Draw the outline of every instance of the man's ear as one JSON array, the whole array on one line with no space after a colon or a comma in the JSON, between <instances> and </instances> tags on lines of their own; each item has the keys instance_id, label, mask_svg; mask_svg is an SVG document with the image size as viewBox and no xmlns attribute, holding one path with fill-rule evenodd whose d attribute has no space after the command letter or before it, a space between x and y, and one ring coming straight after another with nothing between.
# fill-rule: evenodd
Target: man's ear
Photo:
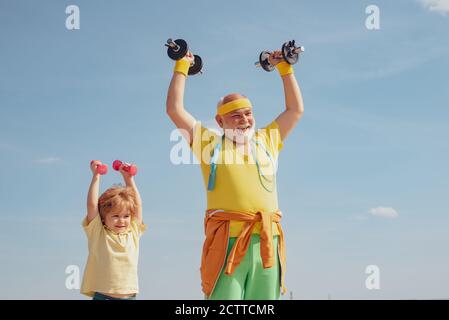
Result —
<instances>
[{"instance_id":1,"label":"man's ear","mask_svg":"<svg viewBox=\"0 0 449 320\"><path fill-rule=\"evenodd\" d=\"M215 118L216 121L221 128L223 128L223 120L221 116L220 115L216 115Z\"/></svg>"}]
</instances>

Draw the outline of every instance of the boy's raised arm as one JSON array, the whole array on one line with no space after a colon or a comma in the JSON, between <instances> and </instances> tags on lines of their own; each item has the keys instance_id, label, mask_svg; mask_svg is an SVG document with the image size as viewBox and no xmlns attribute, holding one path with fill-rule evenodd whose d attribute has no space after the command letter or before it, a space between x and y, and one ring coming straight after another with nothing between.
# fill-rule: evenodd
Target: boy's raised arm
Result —
<instances>
[{"instance_id":1,"label":"boy's raised arm","mask_svg":"<svg viewBox=\"0 0 449 320\"><path fill-rule=\"evenodd\" d=\"M89 188L87 198L87 223L91 222L99 213L98 208L99 186L100 182L100 174L96 170L97 165L101 165L100 161L95 160L91 162L90 168L93 174L91 182Z\"/></svg>"},{"instance_id":2,"label":"boy's raised arm","mask_svg":"<svg viewBox=\"0 0 449 320\"><path fill-rule=\"evenodd\" d=\"M141 224L143 223L142 212L142 202L141 197L136 184L132 175L131 175L123 169L123 165L120 169L120 171L123 176L124 181L126 186L132 188L135 194L136 200L136 206L135 219Z\"/></svg>"}]
</instances>

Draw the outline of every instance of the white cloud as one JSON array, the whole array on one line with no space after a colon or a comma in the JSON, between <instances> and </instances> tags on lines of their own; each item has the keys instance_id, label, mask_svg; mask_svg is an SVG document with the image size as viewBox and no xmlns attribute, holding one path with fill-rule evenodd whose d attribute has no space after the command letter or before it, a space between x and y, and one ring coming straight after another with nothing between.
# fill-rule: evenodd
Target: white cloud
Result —
<instances>
[{"instance_id":1,"label":"white cloud","mask_svg":"<svg viewBox=\"0 0 449 320\"><path fill-rule=\"evenodd\" d=\"M57 157L48 157L46 158L37 159L33 162L40 164L51 164L58 163L62 161L62 159Z\"/></svg>"},{"instance_id":2,"label":"white cloud","mask_svg":"<svg viewBox=\"0 0 449 320\"><path fill-rule=\"evenodd\" d=\"M396 210L390 207L376 207L378 208L373 208L369 211L371 215L380 217L393 219L398 217L398 214Z\"/></svg>"},{"instance_id":3,"label":"white cloud","mask_svg":"<svg viewBox=\"0 0 449 320\"><path fill-rule=\"evenodd\" d=\"M427 9L430 11L435 11L440 13L444 15L449 12L449 0L420 0L421 4Z\"/></svg>"}]
</instances>

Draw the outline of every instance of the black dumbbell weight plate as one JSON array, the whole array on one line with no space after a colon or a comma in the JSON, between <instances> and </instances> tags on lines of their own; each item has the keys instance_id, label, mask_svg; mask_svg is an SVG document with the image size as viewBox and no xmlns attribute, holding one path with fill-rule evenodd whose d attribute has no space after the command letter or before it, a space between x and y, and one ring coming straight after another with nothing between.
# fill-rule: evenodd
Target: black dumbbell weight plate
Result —
<instances>
[{"instance_id":1,"label":"black dumbbell weight plate","mask_svg":"<svg viewBox=\"0 0 449 320\"><path fill-rule=\"evenodd\" d=\"M299 53L294 53L293 49L294 50L295 49L294 40L293 42L289 41L289 42L284 43L282 47L282 55L285 61L291 65L296 63L297 62L299 57Z\"/></svg>"},{"instance_id":2,"label":"black dumbbell weight plate","mask_svg":"<svg viewBox=\"0 0 449 320\"><path fill-rule=\"evenodd\" d=\"M269 61L269 57L271 53L268 51L262 51L259 57L259 61L260 65L265 71L270 72L274 70L275 66L271 65Z\"/></svg>"},{"instance_id":3,"label":"black dumbbell weight plate","mask_svg":"<svg viewBox=\"0 0 449 320\"><path fill-rule=\"evenodd\" d=\"M194 55L194 63L189 69L188 74L190 75L194 75L198 73L202 70L203 65L201 57L197 55Z\"/></svg>"},{"instance_id":4,"label":"black dumbbell weight plate","mask_svg":"<svg viewBox=\"0 0 449 320\"><path fill-rule=\"evenodd\" d=\"M167 52L168 56L172 59L175 60L179 60L181 59L187 54L188 50L188 46L186 42L182 39L178 39L174 41L179 47L179 49L177 50L173 49L175 48L168 47Z\"/></svg>"}]
</instances>

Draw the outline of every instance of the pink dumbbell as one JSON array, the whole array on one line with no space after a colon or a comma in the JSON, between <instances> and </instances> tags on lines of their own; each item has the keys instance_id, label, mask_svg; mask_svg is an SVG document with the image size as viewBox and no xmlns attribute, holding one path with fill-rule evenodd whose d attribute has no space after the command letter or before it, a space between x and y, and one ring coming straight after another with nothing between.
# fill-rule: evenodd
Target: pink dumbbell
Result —
<instances>
[{"instance_id":1,"label":"pink dumbbell","mask_svg":"<svg viewBox=\"0 0 449 320\"><path fill-rule=\"evenodd\" d=\"M98 164L100 165L96 165L96 173L102 175L106 174L108 171L108 166L105 164ZM91 164L91 166L94 161L93 159L90 164Z\"/></svg>"},{"instance_id":2,"label":"pink dumbbell","mask_svg":"<svg viewBox=\"0 0 449 320\"><path fill-rule=\"evenodd\" d=\"M127 163L123 163L123 162L119 160L115 160L112 165L114 169L114 170L119 171L122 165L123 165L123 170L128 173L132 176L134 176L136 175L138 170L136 165Z\"/></svg>"}]
</instances>

